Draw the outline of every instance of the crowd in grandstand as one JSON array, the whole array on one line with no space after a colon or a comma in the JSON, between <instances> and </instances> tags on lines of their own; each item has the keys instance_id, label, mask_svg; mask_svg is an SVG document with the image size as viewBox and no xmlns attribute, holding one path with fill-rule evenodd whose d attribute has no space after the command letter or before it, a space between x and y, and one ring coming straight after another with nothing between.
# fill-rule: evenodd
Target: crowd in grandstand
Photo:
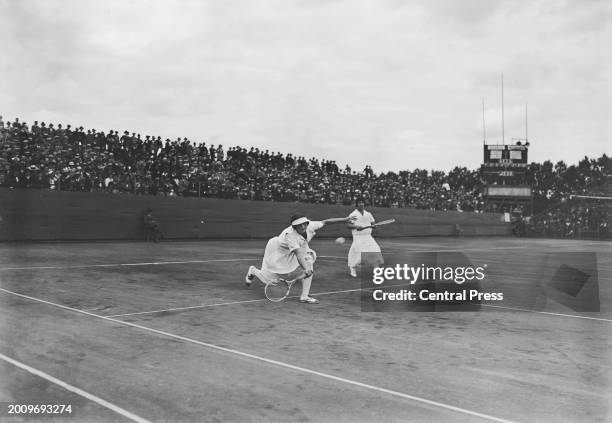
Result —
<instances>
[{"instance_id":1,"label":"crowd in grandstand","mask_svg":"<svg viewBox=\"0 0 612 423\"><path fill-rule=\"evenodd\" d=\"M407 207L430 210L483 212L484 208L480 171L457 167L449 172L421 170L391 172L376 174L369 165L359 172L330 160L303 157L237 146L224 150L223 146L192 142L186 138L173 140L125 131L121 134L116 130L103 131L36 121L30 125L17 119L6 123L0 115L0 187L19 188L36 188L90 192L97 191L143 195L190 196L275 201L296 201L300 202L350 205L360 196L369 205L381 207ZM573 194L592 193L594 188L607 184L612 173L612 159L604 155L597 159L585 158L576 165L568 166L564 163L531 163L525 182L533 187L536 216L531 223L533 232L539 232L538 225L573 236L579 228L606 225L610 216L601 216L592 210L559 208L554 210L549 206L565 201Z\"/></svg>"},{"instance_id":2,"label":"crowd in grandstand","mask_svg":"<svg viewBox=\"0 0 612 423\"><path fill-rule=\"evenodd\" d=\"M0 186L18 188L44 188L77 191L100 191L149 195L217 197L270 201L293 201L332 204L352 204L357 197L364 197L369 205L385 207L412 207L422 209L475 211L482 210L482 201L478 193L478 172L459 167L448 174L436 171L418 170L375 174L369 165L362 171L354 171L348 166L342 168L334 161L300 157L238 146L225 150L221 145L196 144L185 138L172 140L126 132L121 135L115 130L104 132L91 129L34 122L31 126L17 120L1 124L0 169Z\"/></svg>"},{"instance_id":3,"label":"crowd in grandstand","mask_svg":"<svg viewBox=\"0 0 612 423\"><path fill-rule=\"evenodd\" d=\"M595 238L602 239L611 237L612 233L609 228L612 217L612 180L602 184L601 189L563 197L560 202L556 202L549 208L526 219L526 224L524 230L526 235L550 237L577 238Z\"/></svg>"},{"instance_id":4,"label":"crowd in grandstand","mask_svg":"<svg viewBox=\"0 0 612 423\"><path fill-rule=\"evenodd\" d=\"M556 207L552 210L546 211L529 219L528 224L525 229L525 235L531 235L547 237L578 238L608 238L610 235L608 226L610 219L609 211L610 206L594 200L589 202L579 201L572 201L567 205L561 205Z\"/></svg>"},{"instance_id":5,"label":"crowd in grandstand","mask_svg":"<svg viewBox=\"0 0 612 423\"><path fill-rule=\"evenodd\" d=\"M529 167L530 178L534 191L534 199L540 204L533 216L529 218L526 227L527 235L544 236L548 237L555 236L569 238L609 238L612 234L609 230L612 213L612 159L604 155L597 159L589 159L585 157L576 165L568 166L563 162L559 162L555 165L548 161L541 164L533 163Z\"/></svg>"}]
</instances>

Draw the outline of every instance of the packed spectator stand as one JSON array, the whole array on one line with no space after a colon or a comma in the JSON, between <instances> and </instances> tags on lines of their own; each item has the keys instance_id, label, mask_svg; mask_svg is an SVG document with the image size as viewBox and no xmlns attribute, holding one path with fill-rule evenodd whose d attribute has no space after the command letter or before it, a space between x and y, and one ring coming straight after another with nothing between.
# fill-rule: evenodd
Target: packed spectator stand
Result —
<instances>
[{"instance_id":1,"label":"packed spectator stand","mask_svg":"<svg viewBox=\"0 0 612 423\"><path fill-rule=\"evenodd\" d=\"M1 123L0 170L0 186L18 188L40 188L90 192L99 191L145 195L190 196L275 201L293 201L332 204L352 204L357 196L365 197L369 204L382 207L409 207L434 210L480 210L482 202L477 193L479 183L478 172L459 167L448 174L438 171L417 170L376 175L369 166L359 173L348 166L341 168L333 161L272 153L254 148L232 147L225 152L221 145L196 144L185 138L162 141L161 137L144 136L126 131L121 135L115 129L105 133L96 130L34 122L30 127L17 119L11 123Z\"/></svg>"},{"instance_id":2,"label":"packed spectator stand","mask_svg":"<svg viewBox=\"0 0 612 423\"><path fill-rule=\"evenodd\" d=\"M533 216L526 217L522 235L543 237L608 239L612 238L612 233L610 229L610 222L612 215L612 181L608 181L598 188L585 195L570 195L562 198L561 201Z\"/></svg>"},{"instance_id":3,"label":"packed spectator stand","mask_svg":"<svg viewBox=\"0 0 612 423\"><path fill-rule=\"evenodd\" d=\"M17 119L6 123L0 116L0 186L11 188L33 188L91 192L96 191L142 195L186 196L351 205L357 197L363 197L369 205L381 207L407 207L430 210L476 212L483 212L482 181L478 170L457 167L449 172L419 169L376 174L369 165L357 172L348 166L341 167L335 161L300 157L238 146L224 150L223 146L192 142L186 138L172 140L154 136L111 130L106 132L67 125L39 122L30 125ZM535 214L554 213L550 206L561 203L573 194L592 193L594 188L609 182L612 172L612 160L605 155L597 159L584 158L577 166L568 166L561 162L554 165L549 161L531 164L528 171L528 180L534 191ZM596 220L608 222L609 215L605 213Z\"/></svg>"}]
</instances>

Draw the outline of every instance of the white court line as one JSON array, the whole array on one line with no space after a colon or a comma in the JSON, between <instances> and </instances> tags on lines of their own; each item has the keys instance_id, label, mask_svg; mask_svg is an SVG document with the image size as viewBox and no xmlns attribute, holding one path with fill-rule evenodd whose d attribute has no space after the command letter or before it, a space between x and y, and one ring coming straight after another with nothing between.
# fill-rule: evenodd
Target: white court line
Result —
<instances>
[{"instance_id":1,"label":"white court line","mask_svg":"<svg viewBox=\"0 0 612 423\"><path fill-rule=\"evenodd\" d=\"M476 417L491 421L503 423L513 423L512 421L458 407L384 388L344 378L321 372L252 354L204 342L148 327L103 316L98 315L47 301L0 288L1 291L17 296L63 309L101 319L121 325L132 327L167 337L202 346L212 349L225 352L285 368L335 381L385 394L426 404L459 413Z\"/></svg>"},{"instance_id":2,"label":"white court line","mask_svg":"<svg viewBox=\"0 0 612 423\"><path fill-rule=\"evenodd\" d=\"M137 315L152 314L173 311L178 311L194 309L214 307L217 306L231 305L267 301L267 298L260 298L262 299L250 300L245 300L229 302L199 305L157 310L151 311L129 313L103 316L106 317L121 317ZM359 288L355 289L314 293L310 293L309 295L314 296L329 295L341 293L354 292L365 290L373 290L378 288ZM409 286L411 285L387 285L383 288ZM298 298L300 295L294 295L293 296L289 296L286 298Z\"/></svg>"},{"instance_id":3,"label":"white court line","mask_svg":"<svg viewBox=\"0 0 612 423\"><path fill-rule=\"evenodd\" d=\"M185 264L198 263L221 262L248 261L257 260L253 258L246 259L221 259L201 260L179 261L155 262L127 263L101 264L80 265L70 266L49 266L27 267L0 268L0 271L9 270L31 270L65 269L84 268L107 267L132 266L166 265L171 264Z\"/></svg>"},{"instance_id":4,"label":"white court line","mask_svg":"<svg viewBox=\"0 0 612 423\"><path fill-rule=\"evenodd\" d=\"M151 314L167 312L174 311L179 311L186 310L203 308L219 306L228 305L248 303L264 301L268 299L264 298L262 299L237 301L220 303L210 304L206 304L193 306L189 306L173 308L156 310L150 311L129 313L119 314L104 316L109 318L129 316Z\"/></svg>"},{"instance_id":5,"label":"white court line","mask_svg":"<svg viewBox=\"0 0 612 423\"><path fill-rule=\"evenodd\" d=\"M558 313L531 310L504 306L484 304L481 304L482 306L489 307L505 309L516 311L528 312L533 313L551 315L565 317L570 317L582 319L594 320L601 321L612 322L612 319L598 318L586 316Z\"/></svg>"},{"instance_id":6,"label":"white court line","mask_svg":"<svg viewBox=\"0 0 612 423\"><path fill-rule=\"evenodd\" d=\"M527 248L522 246L514 246L510 247L502 247L480 248L473 248L451 249L423 250L403 250L399 252L387 253L388 254L398 255L404 253L425 253L448 252L478 251L502 250L517 249L522 249ZM329 258L342 259L346 260L348 256L332 256L322 255L316 257L321 258Z\"/></svg>"},{"instance_id":7,"label":"white court line","mask_svg":"<svg viewBox=\"0 0 612 423\"><path fill-rule=\"evenodd\" d=\"M149 423L151 422L105 400L67 383L50 375L0 353L0 359L1 359L32 374L33 374L62 387L67 390L77 394L115 412L133 421L141 423Z\"/></svg>"},{"instance_id":8,"label":"white court line","mask_svg":"<svg viewBox=\"0 0 612 423\"><path fill-rule=\"evenodd\" d=\"M258 258L250 258L238 259L235 258L231 259L222 259L200 260L176 261L150 262L130 263L95 264L64 266L41 266L19 267L12 267L0 268L0 271L15 270L49 270L66 269L87 268L133 266L165 265L174 264L187 264L198 263L221 262L247 261L258 260ZM473 251L503 250L510 249L519 249L525 247L491 247L493 248L461 249L431 250L410 250L406 252L450 252ZM346 259L346 256L318 256L321 258Z\"/></svg>"},{"instance_id":9,"label":"white court line","mask_svg":"<svg viewBox=\"0 0 612 423\"><path fill-rule=\"evenodd\" d=\"M479 251L502 250L524 249L527 247L521 246L509 246L507 247L501 247L479 248L460 248L444 249L441 247L442 249L430 250L404 250L401 252L451 252L474 251Z\"/></svg>"},{"instance_id":10,"label":"white court line","mask_svg":"<svg viewBox=\"0 0 612 423\"><path fill-rule=\"evenodd\" d=\"M414 247L425 248L425 247L438 248L442 248L449 247L448 243L427 243L411 242L408 240L400 242L393 238L383 238L381 242L386 242L390 245L410 245ZM505 246L492 247L490 248L497 249L508 249L526 248L522 245L509 245L504 247ZM459 241L455 240L455 245L449 245L453 248L467 243L463 241ZM486 249L481 247L480 249Z\"/></svg>"},{"instance_id":11,"label":"white court line","mask_svg":"<svg viewBox=\"0 0 612 423\"><path fill-rule=\"evenodd\" d=\"M237 301L221 303L209 304L174 308L150 311L101 316L99 317L107 317L111 318L160 313L172 311L178 311L194 309L207 308L219 306L240 304L267 301L266 297L261 299ZM539 311L503 306L484 304L479 304L486 307L499 308L515 311L528 312L533 313L576 318L592 320L612 322L612 319L598 318L593 317L558 313ZM312 296L331 295L340 293L355 292L365 290L373 290L379 288L357 288L357 289L323 292L309 294ZM413 285L386 285L384 288L411 286ZM300 295L295 295L293 296L289 296L286 298L296 298Z\"/></svg>"},{"instance_id":12,"label":"white court line","mask_svg":"<svg viewBox=\"0 0 612 423\"><path fill-rule=\"evenodd\" d=\"M222 259L160 262L130 263L112 264L85 265L61 267L34 267L12 268L0 268L0 271L5 270L53 269L64 269L75 268L98 267L131 266L157 265L218 262L249 261L254 259ZM98 316L101 317L119 317L132 315L151 314L169 311L176 311L234 304L263 301L263 299L257 300L249 300L206 305L202 305L176 308L144 312L121 314L106 316ZM612 321L607 319L565 314L533 311L525 309L488 305L485 306L492 307L504 308L516 311L520 311L561 316L604 321ZM346 292L357 291L361 289L351 290L326 292L310 295L327 295ZM321 258L346 259L344 256L318 256ZM439 251L419 250L411 250L407 252L437 252ZM492 249L510 249L523 248L525 247L501 247ZM490 249L471 249L479 251L487 251ZM439 250L442 251L466 251L464 250ZM502 274L498 275L496 274L492 276L505 276Z\"/></svg>"}]
</instances>

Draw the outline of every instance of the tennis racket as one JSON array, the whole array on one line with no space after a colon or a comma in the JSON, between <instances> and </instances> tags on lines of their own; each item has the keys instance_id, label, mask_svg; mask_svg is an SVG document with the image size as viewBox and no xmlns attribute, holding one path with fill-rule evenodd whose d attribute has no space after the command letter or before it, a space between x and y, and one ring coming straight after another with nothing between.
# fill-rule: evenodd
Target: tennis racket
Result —
<instances>
[{"instance_id":1,"label":"tennis racket","mask_svg":"<svg viewBox=\"0 0 612 423\"><path fill-rule=\"evenodd\" d=\"M395 222L395 219L387 219L389 220L384 220L373 224L369 226L364 227L361 229L360 230L371 228L372 228L385 225L390 224Z\"/></svg>"},{"instance_id":2,"label":"tennis racket","mask_svg":"<svg viewBox=\"0 0 612 423\"><path fill-rule=\"evenodd\" d=\"M275 302L279 302L285 299L289 294L294 283L306 276L305 274L301 274L301 275L291 280L286 280L281 278L270 282L266 284L264 290L266 298L271 301Z\"/></svg>"}]
</instances>

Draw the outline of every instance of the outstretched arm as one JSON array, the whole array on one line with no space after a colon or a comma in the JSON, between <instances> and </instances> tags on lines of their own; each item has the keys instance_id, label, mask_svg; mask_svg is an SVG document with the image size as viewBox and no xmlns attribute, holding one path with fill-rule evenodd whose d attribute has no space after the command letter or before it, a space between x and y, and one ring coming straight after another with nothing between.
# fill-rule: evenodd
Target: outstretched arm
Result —
<instances>
[{"instance_id":1,"label":"outstretched arm","mask_svg":"<svg viewBox=\"0 0 612 423\"><path fill-rule=\"evenodd\" d=\"M343 223L351 223L356 219L353 217L348 216L350 217L338 218L332 218L326 219L321 221L323 225L324 226L328 224Z\"/></svg>"}]
</instances>

